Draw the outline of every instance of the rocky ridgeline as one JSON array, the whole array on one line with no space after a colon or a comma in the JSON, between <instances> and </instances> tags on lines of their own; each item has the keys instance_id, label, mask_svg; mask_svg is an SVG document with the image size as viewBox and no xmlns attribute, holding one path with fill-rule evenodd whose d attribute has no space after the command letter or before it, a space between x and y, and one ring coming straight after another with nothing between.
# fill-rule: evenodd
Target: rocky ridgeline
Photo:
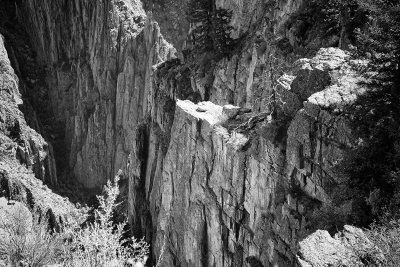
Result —
<instances>
[{"instance_id":1,"label":"rocky ridgeline","mask_svg":"<svg viewBox=\"0 0 400 267\"><path fill-rule=\"evenodd\" d=\"M86 188L98 188L119 169L127 199L129 219L135 234L144 236L152 245L153 259L160 259L159 266L296 266L326 266L320 261L314 264L312 255L306 253L307 247L318 246L317 239L332 244L343 242L317 231L318 238L306 239L308 243L298 243L316 227L310 224L315 212L331 204L343 215L353 209L347 177L342 175L339 167L346 151L354 145L351 129L343 108L355 101L365 90L359 83L357 69L366 62L353 60L347 53L337 48L324 48L315 53L317 48L346 43L343 36L334 36L326 40L319 36L302 40L298 34L301 21L296 20L296 15L303 7L303 1L295 0L269 1L217 1L217 6L232 10L233 37L242 39L241 47L229 57L213 63L212 67L201 66L194 72L191 63L179 59L189 26L182 19L173 25L173 18L184 16L184 10L167 8L159 1L149 1L144 8L138 0L69 1L65 0L50 1L26 0L17 7L17 15L29 34L40 64L46 66L49 98L56 118L64 124L69 169ZM309 60L299 58L313 53ZM178 50L165 40L162 32Z\"/></svg>"}]
</instances>

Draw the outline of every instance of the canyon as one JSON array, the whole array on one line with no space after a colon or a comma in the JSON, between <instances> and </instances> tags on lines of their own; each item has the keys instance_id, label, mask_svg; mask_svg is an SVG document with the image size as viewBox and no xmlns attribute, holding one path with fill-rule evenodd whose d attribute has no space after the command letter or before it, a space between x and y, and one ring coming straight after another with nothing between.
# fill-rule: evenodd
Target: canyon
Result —
<instances>
[{"instance_id":1,"label":"canyon","mask_svg":"<svg viewBox=\"0 0 400 267\"><path fill-rule=\"evenodd\" d=\"M190 48L188 37L191 27L185 18L186 0L168 1L152 0L38 0L4 1L4 16L1 27L0 54L1 77L0 142L1 149L0 176L10 194L19 195L21 201L43 206L57 222L76 207L46 187L43 182L56 191L62 188L72 194L77 187L96 192L118 172L124 202L120 212L125 214L136 237L144 236L151 245L151 260L162 266L319 266L306 263L313 258L303 251L299 257L299 242L319 228L323 222L319 216L323 210L329 210L332 216L347 222L359 206L351 197L354 193L341 165L347 152L357 144L350 120L344 109L366 91L358 71L368 63L354 58L348 53L349 41L344 28L330 35L324 35L322 25L308 25L300 15L309 11L304 0L216 0L216 7L232 11L232 38L241 42L229 57L205 59L195 64L185 54ZM348 227L347 232L362 234ZM354 262L361 263L353 252Z\"/></svg>"}]
</instances>

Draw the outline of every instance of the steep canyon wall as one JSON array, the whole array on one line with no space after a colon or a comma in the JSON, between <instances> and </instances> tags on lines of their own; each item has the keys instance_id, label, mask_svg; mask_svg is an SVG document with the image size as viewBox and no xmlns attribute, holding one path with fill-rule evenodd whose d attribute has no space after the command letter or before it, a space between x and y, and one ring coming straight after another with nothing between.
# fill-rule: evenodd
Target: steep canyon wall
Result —
<instances>
[{"instance_id":1,"label":"steep canyon wall","mask_svg":"<svg viewBox=\"0 0 400 267\"><path fill-rule=\"evenodd\" d=\"M307 9L302 0L217 1L217 7L232 10L232 37L241 40L239 48L229 57L213 62L210 68L204 66L194 70L182 55L189 26L183 18L185 1L174 1L174 5L162 1L112 0L56 0L27 0L16 2L16 13L29 33L39 61L46 69L49 97L55 117L65 128L66 168L87 188L100 187L120 169L127 188L129 218L136 235L144 235L152 243L153 259L161 259L160 266L295 266L298 241L309 231L309 219L314 210L333 200L337 195L346 194L346 180L335 168L353 141L347 118L341 112L343 106L353 101L364 90L357 85L356 66L364 63L351 60L348 54L336 48L322 49L311 59L297 59L314 54L320 47L337 46L345 41L340 33L327 37L318 34L318 25L306 25L299 15ZM352 203L345 202L342 209L351 209Z\"/></svg>"},{"instance_id":2,"label":"steep canyon wall","mask_svg":"<svg viewBox=\"0 0 400 267\"><path fill-rule=\"evenodd\" d=\"M22 202L30 208L35 210L47 218L51 227L57 227L60 222L65 222L78 213L75 208L67 199L56 194L43 183L57 185L57 172L52 145L44 139L41 133L41 124L38 116L27 97L27 91L37 88L35 80L30 80L26 77L22 78L22 70L34 67L34 59L26 57L26 66L19 65L16 55L23 50L28 53L28 45L15 47L10 44L22 41L17 38L10 40L10 33L3 29L4 15L1 20L0 49L0 166L0 197L3 205L11 209L16 201ZM16 207L21 204L16 203Z\"/></svg>"},{"instance_id":3,"label":"steep canyon wall","mask_svg":"<svg viewBox=\"0 0 400 267\"><path fill-rule=\"evenodd\" d=\"M151 80L152 66L171 57L174 49L162 39L157 25L146 17L140 3L119 1L105 1L101 2L91 1L28 1L21 5L21 15L28 19L29 28L41 62L48 67L48 80L53 108L57 118L65 124L69 160L68 164L77 179L87 187L91 188L100 186L120 168L124 168L135 143L132 137L136 130L136 126L144 116L151 102L152 84Z\"/></svg>"}]
</instances>

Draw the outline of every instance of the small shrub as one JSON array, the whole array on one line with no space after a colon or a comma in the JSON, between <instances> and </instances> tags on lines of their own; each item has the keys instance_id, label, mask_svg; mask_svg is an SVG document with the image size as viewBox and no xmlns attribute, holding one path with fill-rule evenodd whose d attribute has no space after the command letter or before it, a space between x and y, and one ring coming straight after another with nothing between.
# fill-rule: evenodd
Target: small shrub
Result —
<instances>
[{"instance_id":1,"label":"small shrub","mask_svg":"<svg viewBox=\"0 0 400 267\"><path fill-rule=\"evenodd\" d=\"M326 230L332 234L342 229L348 220L346 212L343 208L335 206L333 203L328 203L319 209L315 209L311 215L309 221L307 225L308 233L311 233L318 229L322 230Z\"/></svg>"},{"instance_id":2,"label":"small shrub","mask_svg":"<svg viewBox=\"0 0 400 267\"><path fill-rule=\"evenodd\" d=\"M128 239L124 238L125 231L123 230L126 223L122 223L114 225L112 220L113 212L118 205L116 201L119 191L118 182L120 177L116 176L113 182L108 181L104 189L106 196L98 196L99 206L95 211L95 221L89 224L84 228L80 228L76 230L68 230L72 236L72 242L69 244L66 252L67 256L64 262L64 266L125 266L131 266L139 262L145 262L149 251L149 246L144 240Z\"/></svg>"},{"instance_id":3,"label":"small shrub","mask_svg":"<svg viewBox=\"0 0 400 267\"><path fill-rule=\"evenodd\" d=\"M124 238L125 234L124 228L126 223L113 224L113 212L118 205L116 202L119 191L118 182L120 177L116 176L113 182L108 181L104 189L106 195L97 197L99 202L99 207L94 210L94 221L86 224L83 228L76 223L63 226L59 233L54 233L49 229L48 222L39 216L33 218L29 210L20 204L5 215L0 217L0 264L2 260L10 266L28 266L33 267L51 264L60 264L61 266L82 267L138 266L146 262L149 251L149 245L143 240L137 240L133 238Z\"/></svg>"},{"instance_id":4,"label":"small shrub","mask_svg":"<svg viewBox=\"0 0 400 267\"><path fill-rule=\"evenodd\" d=\"M379 221L372 224L369 229L365 230L367 236L382 252L385 258L385 266L390 267L395 267L399 266L400 262L400 220L396 219L390 218L391 216L386 214L381 217Z\"/></svg>"},{"instance_id":5,"label":"small shrub","mask_svg":"<svg viewBox=\"0 0 400 267\"><path fill-rule=\"evenodd\" d=\"M33 267L47 265L55 262L58 249L62 244L59 239L59 235L50 233L47 221L37 216L33 218L29 211L19 203L12 203L15 205L15 209L10 209L5 212L0 220L0 259L4 260L9 266L28 266Z\"/></svg>"}]
</instances>

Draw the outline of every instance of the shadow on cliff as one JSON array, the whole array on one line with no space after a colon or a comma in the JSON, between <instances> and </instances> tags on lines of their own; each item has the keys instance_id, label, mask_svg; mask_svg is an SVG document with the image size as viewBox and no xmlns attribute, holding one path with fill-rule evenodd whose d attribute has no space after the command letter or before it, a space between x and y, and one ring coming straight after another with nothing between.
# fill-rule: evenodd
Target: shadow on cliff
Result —
<instances>
[{"instance_id":1,"label":"shadow on cliff","mask_svg":"<svg viewBox=\"0 0 400 267\"><path fill-rule=\"evenodd\" d=\"M46 67L39 64L36 59L36 54L30 40L29 35L19 21L17 11L18 11L17 2L12 0L0 0L2 8L0 11L0 32L5 38L5 45L13 68L19 80L18 88L22 96L23 102L18 107L22 112L28 125L42 136L49 145L49 152L50 162L55 161L56 171L56 177L50 177L53 166L46 166L46 176L44 182L59 195L66 196L74 203L85 203L91 205L97 203L96 196L100 191L99 189L93 190L83 190L83 186L80 185L73 176L69 166L69 154L70 152L65 143L65 123L56 117L53 111L49 93L49 89L46 79Z\"/></svg>"},{"instance_id":2,"label":"shadow on cliff","mask_svg":"<svg viewBox=\"0 0 400 267\"><path fill-rule=\"evenodd\" d=\"M311 218L309 225L313 226L312 231L318 229L326 229L332 234L342 230L345 223L361 227L366 227L388 213L395 218L399 217L400 197L400 173L399 169L400 163L400 99L391 89L383 86L377 88L375 84L363 84L369 88L366 93L358 97L357 101L343 110L347 117L355 139L355 143L353 147L347 150L342 162L336 169L344 178L345 182L342 186L343 190L332 198L334 202L329 205L318 208ZM341 208L342 203L348 203L347 208Z\"/></svg>"},{"instance_id":3,"label":"shadow on cliff","mask_svg":"<svg viewBox=\"0 0 400 267\"><path fill-rule=\"evenodd\" d=\"M397 211L400 206L400 173L399 169L400 165L400 100L397 94L389 88L382 87L377 90L372 90L360 97L355 104L350 107L347 112L350 114L350 119L353 130L358 139L356 149L349 151L344 167L346 172L349 174L352 188L356 188L359 192L355 198L364 198L365 211L371 219L380 216L383 208L388 208L393 211Z\"/></svg>"}]
</instances>

